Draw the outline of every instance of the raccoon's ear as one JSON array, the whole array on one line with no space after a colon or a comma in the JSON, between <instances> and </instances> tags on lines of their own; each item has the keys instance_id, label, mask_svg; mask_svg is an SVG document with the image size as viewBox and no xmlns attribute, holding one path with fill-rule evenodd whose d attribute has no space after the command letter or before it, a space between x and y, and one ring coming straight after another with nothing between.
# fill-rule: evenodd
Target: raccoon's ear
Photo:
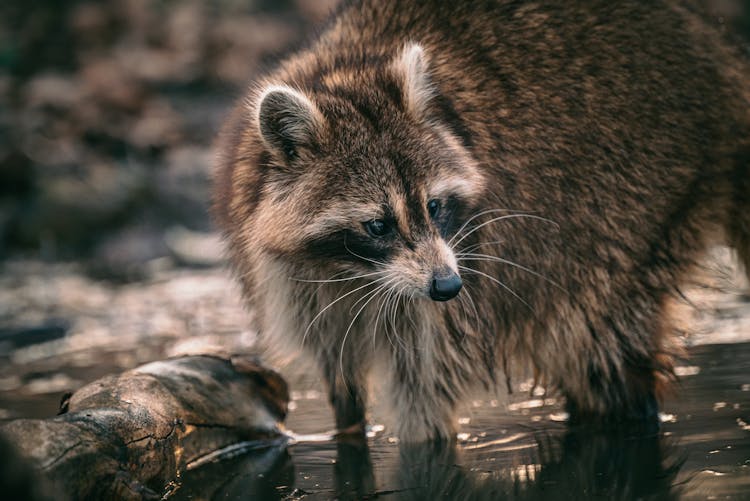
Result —
<instances>
[{"instance_id":1,"label":"raccoon's ear","mask_svg":"<svg viewBox=\"0 0 750 501\"><path fill-rule=\"evenodd\" d=\"M401 85L404 104L408 111L419 118L425 114L428 103L434 96L435 90L430 78L428 64L428 59L423 47L419 43L408 42L392 63L392 68Z\"/></svg>"},{"instance_id":2,"label":"raccoon's ear","mask_svg":"<svg viewBox=\"0 0 750 501\"><path fill-rule=\"evenodd\" d=\"M283 155L287 160L294 160L298 155L300 149L312 147L324 122L323 116L313 102L302 93L287 86L273 85L268 87L260 94L257 107L258 126L262 139L268 148Z\"/></svg>"}]
</instances>

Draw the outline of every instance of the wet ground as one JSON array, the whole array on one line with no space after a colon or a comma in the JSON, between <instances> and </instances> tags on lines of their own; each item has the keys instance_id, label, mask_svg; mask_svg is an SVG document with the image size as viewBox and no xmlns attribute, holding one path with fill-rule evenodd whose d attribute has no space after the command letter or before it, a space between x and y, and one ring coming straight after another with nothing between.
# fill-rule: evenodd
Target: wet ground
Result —
<instances>
[{"instance_id":1,"label":"wet ground","mask_svg":"<svg viewBox=\"0 0 750 501\"><path fill-rule=\"evenodd\" d=\"M675 311L679 326L685 330L689 356L679 367L680 383L662 406L662 429L656 434L633 429L616 431L572 428L566 425L560 402L550 393L531 389L529 381L516 381L512 396L479 394L460 412L458 444L454 449L436 446L402 447L391 433L387 414L376 404L368 442L329 440L325 433L333 427L330 411L313 370L303 365L285 372L292 386L292 409L286 425L295 438L289 443L268 444L185 472L169 499L324 499L337 498L432 499L750 499L750 302L743 279L727 262L727 251L718 248L711 265L686 293L688 300L679 302ZM115 285L86 278L75 265L7 261L0 273L0 419L52 416L62 394L98 377L170 355L207 352L251 351L256 338L239 303L237 290L222 269L180 269L160 260L150 264L150 279L136 283Z\"/></svg>"}]
</instances>

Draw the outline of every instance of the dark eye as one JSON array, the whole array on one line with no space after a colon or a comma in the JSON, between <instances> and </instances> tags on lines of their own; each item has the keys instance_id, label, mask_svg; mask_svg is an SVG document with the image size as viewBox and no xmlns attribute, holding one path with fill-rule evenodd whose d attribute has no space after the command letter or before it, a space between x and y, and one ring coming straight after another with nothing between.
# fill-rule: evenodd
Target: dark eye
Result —
<instances>
[{"instance_id":1,"label":"dark eye","mask_svg":"<svg viewBox=\"0 0 750 501\"><path fill-rule=\"evenodd\" d=\"M427 204L427 208L429 215L432 219L436 219L440 213L442 205L440 200L436 199L431 199Z\"/></svg>"},{"instance_id":2,"label":"dark eye","mask_svg":"<svg viewBox=\"0 0 750 501\"><path fill-rule=\"evenodd\" d=\"M387 235L390 231L390 226L384 221L379 219L375 219L363 223L366 230L371 236L376 237L381 237Z\"/></svg>"}]
</instances>

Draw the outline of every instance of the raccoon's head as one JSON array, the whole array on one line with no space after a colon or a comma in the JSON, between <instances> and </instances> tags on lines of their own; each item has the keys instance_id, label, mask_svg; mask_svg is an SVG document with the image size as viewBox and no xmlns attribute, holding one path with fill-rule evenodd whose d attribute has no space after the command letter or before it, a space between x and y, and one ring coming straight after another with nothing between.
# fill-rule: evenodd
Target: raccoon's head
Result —
<instances>
[{"instance_id":1,"label":"raccoon's head","mask_svg":"<svg viewBox=\"0 0 750 501\"><path fill-rule=\"evenodd\" d=\"M408 44L401 50L385 56L352 56L351 60L334 62L320 70L310 89L286 83L271 83L261 88L250 104L254 114L254 131L263 149L261 191L250 230L256 245L272 256L316 272L320 280L362 276L405 294L443 301L455 297L463 286L452 245L460 228L476 210L486 181L465 140L445 118L450 103L436 91L425 52L419 44Z\"/></svg>"}]
</instances>

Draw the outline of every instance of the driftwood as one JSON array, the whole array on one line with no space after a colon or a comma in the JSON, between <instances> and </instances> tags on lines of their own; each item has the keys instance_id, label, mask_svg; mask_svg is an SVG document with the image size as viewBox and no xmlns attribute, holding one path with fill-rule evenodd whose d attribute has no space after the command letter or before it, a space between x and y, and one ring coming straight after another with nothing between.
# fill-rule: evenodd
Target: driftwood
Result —
<instances>
[{"instance_id":1,"label":"driftwood","mask_svg":"<svg viewBox=\"0 0 750 501\"><path fill-rule=\"evenodd\" d=\"M208 462L219 451L241 441L283 441L279 426L286 414L288 398L287 385L280 376L248 357L225 359L209 356L191 356L150 363L119 375L106 377L89 384L63 399L59 416L46 420L22 419L5 424L0 431L36 468L58 497L73 499L158 499L180 486L180 475L193 465Z\"/></svg>"}]
</instances>

